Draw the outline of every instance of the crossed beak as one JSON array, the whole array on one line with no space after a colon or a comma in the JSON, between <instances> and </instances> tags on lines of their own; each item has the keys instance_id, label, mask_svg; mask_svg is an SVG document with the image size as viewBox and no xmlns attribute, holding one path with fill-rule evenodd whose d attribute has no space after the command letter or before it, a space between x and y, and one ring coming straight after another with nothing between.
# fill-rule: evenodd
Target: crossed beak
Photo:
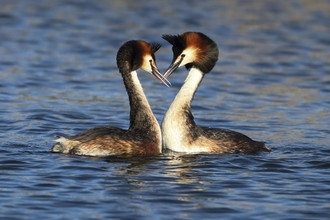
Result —
<instances>
[{"instance_id":1,"label":"crossed beak","mask_svg":"<svg viewBox=\"0 0 330 220\"><path fill-rule=\"evenodd\" d=\"M158 67L154 65L153 62L150 62L152 72L151 70L151 72L158 80L168 87L172 86L171 85L171 84L164 75L162 75L158 68L156 68Z\"/></svg>"},{"instance_id":2,"label":"crossed beak","mask_svg":"<svg viewBox=\"0 0 330 220\"><path fill-rule=\"evenodd\" d=\"M171 74L179 67L183 60L184 56L185 55L181 55L180 60L176 62L174 60L172 63L168 68L165 73L164 76L166 78L170 77Z\"/></svg>"}]
</instances>

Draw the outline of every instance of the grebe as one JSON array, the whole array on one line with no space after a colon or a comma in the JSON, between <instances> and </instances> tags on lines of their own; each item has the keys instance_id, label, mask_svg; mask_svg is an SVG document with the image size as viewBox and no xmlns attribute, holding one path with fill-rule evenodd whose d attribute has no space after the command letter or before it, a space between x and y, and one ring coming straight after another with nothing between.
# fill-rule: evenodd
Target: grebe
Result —
<instances>
[{"instance_id":1,"label":"grebe","mask_svg":"<svg viewBox=\"0 0 330 220\"><path fill-rule=\"evenodd\" d=\"M263 142L255 141L240 133L233 131L224 129L203 127L196 125L194 118L191 112L191 103L196 92L205 74L211 71L217 62L219 52L216 43L208 37L202 33L196 32L187 32L180 35L163 35L163 38L173 45L173 59L171 64L163 76L168 77L179 67L184 66L190 70L188 75L184 83L165 115L162 124L163 144L163 148L178 152L193 153L245 153L243 154L256 153L262 151L270 151Z\"/></svg>"},{"instance_id":2,"label":"grebe","mask_svg":"<svg viewBox=\"0 0 330 220\"><path fill-rule=\"evenodd\" d=\"M56 144L52 147L51 151L54 152L79 155L98 156L123 155L146 156L155 155L161 153L162 144L160 127L151 109L137 75L136 70L140 68L152 74L164 84L169 87L170 85L169 81L161 74L156 65L154 53L160 48L160 44L150 44L144 41L138 40L133 40L127 42L121 46L117 54L117 65L122 76L125 87L129 98L130 110L130 125L128 130L124 130L119 128L109 126L93 128L75 136L67 137L57 136Z\"/></svg>"}]
</instances>

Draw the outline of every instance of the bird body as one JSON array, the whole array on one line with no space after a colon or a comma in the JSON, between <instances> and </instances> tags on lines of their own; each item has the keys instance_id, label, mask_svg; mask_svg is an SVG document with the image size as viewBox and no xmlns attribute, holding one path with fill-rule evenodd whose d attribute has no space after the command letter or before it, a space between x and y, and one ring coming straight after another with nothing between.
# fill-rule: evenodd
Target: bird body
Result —
<instances>
[{"instance_id":1,"label":"bird body","mask_svg":"<svg viewBox=\"0 0 330 220\"><path fill-rule=\"evenodd\" d=\"M56 144L52 147L51 151L53 152L80 155L97 156L123 155L144 156L156 155L160 153L162 146L161 129L151 109L140 82L138 78L136 70L141 68L151 73L163 83L169 87L170 84L159 71L156 65L155 60L154 53L159 49L160 45L156 44L149 44L143 41L128 41L120 48L117 54L117 65L122 76L129 99L130 107L130 127L126 130L119 128L108 126L93 128L74 136L67 137L57 136Z\"/></svg>"},{"instance_id":2,"label":"bird body","mask_svg":"<svg viewBox=\"0 0 330 220\"><path fill-rule=\"evenodd\" d=\"M173 59L172 63L164 75L168 78L175 70L181 66L185 66L189 71L187 78L179 91L173 101L165 115L161 126L163 138L163 148L178 152L193 153L257 153L263 151L270 151L263 142L255 141L245 135L238 132L220 128L213 128L201 127L197 125L191 112L191 103L198 88L206 73L212 70L218 58L218 49L216 44L204 34L196 32L187 32L181 35L165 35L162 37L173 45Z\"/></svg>"}]
</instances>

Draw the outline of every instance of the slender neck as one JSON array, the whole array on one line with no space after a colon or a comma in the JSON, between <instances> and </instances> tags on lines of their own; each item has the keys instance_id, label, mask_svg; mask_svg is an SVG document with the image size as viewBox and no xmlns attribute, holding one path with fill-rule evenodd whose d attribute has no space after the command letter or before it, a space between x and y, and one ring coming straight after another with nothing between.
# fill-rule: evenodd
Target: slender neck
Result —
<instances>
[{"instance_id":1,"label":"slender neck","mask_svg":"<svg viewBox=\"0 0 330 220\"><path fill-rule=\"evenodd\" d=\"M127 74L123 74L123 78L125 87L129 98L130 108L130 125L129 129L134 130L134 129L141 130L159 130L159 126L157 121L152 111L145 95L143 89L139 80L137 76L137 71L133 71Z\"/></svg>"},{"instance_id":2,"label":"slender neck","mask_svg":"<svg viewBox=\"0 0 330 220\"><path fill-rule=\"evenodd\" d=\"M173 111L183 111L181 110L188 111L190 114L190 109L191 103L198 88L203 78L203 74L200 70L195 68L191 68L185 81L183 85L178 93L175 98L170 107Z\"/></svg>"}]
</instances>

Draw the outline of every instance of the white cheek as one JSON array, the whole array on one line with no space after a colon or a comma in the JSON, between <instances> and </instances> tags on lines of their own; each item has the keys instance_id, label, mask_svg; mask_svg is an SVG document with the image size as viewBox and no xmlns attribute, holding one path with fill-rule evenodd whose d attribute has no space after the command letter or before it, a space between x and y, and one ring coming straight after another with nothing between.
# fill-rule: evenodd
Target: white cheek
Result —
<instances>
[{"instance_id":1,"label":"white cheek","mask_svg":"<svg viewBox=\"0 0 330 220\"><path fill-rule=\"evenodd\" d=\"M185 55L184 59L183 60L180 65L180 67L186 65L186 64L194 62L196 58L196 49L190 48L186 48L188 49L185 49L182 53L178 58L179 58L178 61L181 57L181 55Z\"/></svg>"},{"instance_id":2,"label":"white cheek","mask_svg":"<svg viewBox=\"0 0 330 220\"><path fill-rule=\"evenodd\" d=\"M143 66L142 64L141 68L148 72L151 72L152 71L150 61L151 59L153 63L154 62L151 56L144 56L143 59Z\"/></svg>"},{"instance_id":3,"label":"white cheek","mask_svg":"<svg viewBox=\"0 0 330 220\"><path fill-rule=\"evenodd\" d=\"M195 62L194 61L194 59L190 56L186 56L183 60L181 64L179 65L182 66L183 66L189 63Z\"/></svg>"}]
</instances>

